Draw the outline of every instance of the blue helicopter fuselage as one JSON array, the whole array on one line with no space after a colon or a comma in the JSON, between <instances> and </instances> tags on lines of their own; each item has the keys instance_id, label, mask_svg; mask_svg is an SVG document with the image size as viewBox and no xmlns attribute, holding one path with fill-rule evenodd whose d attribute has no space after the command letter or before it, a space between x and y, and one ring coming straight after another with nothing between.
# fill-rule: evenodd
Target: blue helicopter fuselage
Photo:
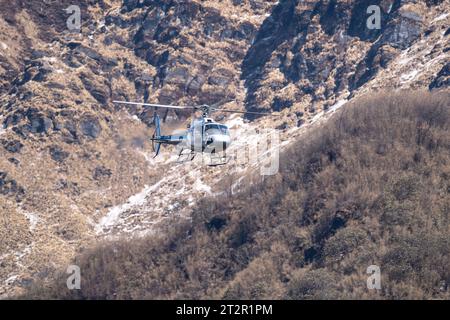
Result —
<instances>
[{"instance_id":1,"label":"blue helicopter fuselage","mask_svg":"<svg viewBox=\"0 0 450 320\"><path fill-rule=\"evenodd\" d=\"M231 139L228 127L225 125L214 122L211 118L194 119L186 132L180 134L168 135L160 135L156 134L151 140L158 144L178 145L184 149L189 149L195 152L199 152L218 153L226 150L231 143ZM159 128L159 122L155 125Z\"/></svg>"}]
</instances>

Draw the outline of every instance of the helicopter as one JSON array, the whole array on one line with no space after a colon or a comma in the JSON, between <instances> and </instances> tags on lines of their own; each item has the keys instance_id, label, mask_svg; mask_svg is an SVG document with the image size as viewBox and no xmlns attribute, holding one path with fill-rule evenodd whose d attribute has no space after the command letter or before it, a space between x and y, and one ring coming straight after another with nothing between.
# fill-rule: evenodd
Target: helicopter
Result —
<instances>
[{"instance_id":1,"label":"helicopter","mask_svg":"<svg viewBox=\"0 0 450 320\"><path fill-rule=\"evenodd\" d=\"M217 104L210 106L205 104L197 106L184 106L146 103L122 101L112 101L115 103L129 105L138 105L146 107L173 109L189 109L195 111L201 110L201 117L193 119L191 123L187 127L187 131L177 135L161 135L161 127L159 115L155 112L153 118L155 129L151 138L153 151L155 152L154 158L158 156L162 145L177 145L180 149L178 156L178 162L192 161L197 153L206 153L210 155L210 166L225 165L227 161L225 150L229 147L232 141L228 127L224 124L215 121L208 115L214 111L218 111L230 113L252 114L259 115L267 115L270 113L246 111L239 111L217 108Z\"/></svg>"}]
</instances>

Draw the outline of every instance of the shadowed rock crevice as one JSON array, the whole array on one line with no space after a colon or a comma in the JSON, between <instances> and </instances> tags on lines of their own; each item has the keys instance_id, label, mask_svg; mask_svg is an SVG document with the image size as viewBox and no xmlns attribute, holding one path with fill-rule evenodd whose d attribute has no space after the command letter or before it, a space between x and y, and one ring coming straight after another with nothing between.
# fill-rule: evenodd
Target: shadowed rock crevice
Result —
<instances>
[{"instance_id":1,"label":"shadowed rock crevice","mask_svg":"<svg viewBox=\"0 0 450 320\"><path fill-rule=\"evenodd\" d=\"M347 90L351 93L372 79L382 69L387 68L388 64L403 50L411 46L419 37L423 30L423 16L413 7L397 0L387 1L371 1L367 0L352 2L333 0L324 0L313 3L305 3L293 0L280 1L261 26L252 45L249 49L243 61L241 78L245 81L247 92L245 103L248 110L280 110L280 99L291 101L287 105L306 97L313 102L322 103L330 100ZM366 22L375 13L366 11L371 4L380 8L380 29L369 29ZM358 56L351 52L355 45L355 40L365 43L366 53ZM290 93L282 95L283 89Z\"/></svg>"}]
</instances>

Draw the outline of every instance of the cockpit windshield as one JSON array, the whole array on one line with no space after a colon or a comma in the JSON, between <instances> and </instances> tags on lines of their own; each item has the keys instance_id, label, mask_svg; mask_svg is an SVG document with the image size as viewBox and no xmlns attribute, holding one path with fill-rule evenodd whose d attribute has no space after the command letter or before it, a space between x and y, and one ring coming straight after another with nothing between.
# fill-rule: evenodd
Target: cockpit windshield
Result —
<instances>
[{"instance_id":1,"label":"cockpit windshield","mask_svg":"<svg viewBox=\"0 0 450 320\"><path fill-rule=\"evenodd\" d=\"M205 127L205 131L209 133L210 134L218 134L229 135L228 128L227 126L218 124L206 124Z\"/></svg>"}]
</instances>

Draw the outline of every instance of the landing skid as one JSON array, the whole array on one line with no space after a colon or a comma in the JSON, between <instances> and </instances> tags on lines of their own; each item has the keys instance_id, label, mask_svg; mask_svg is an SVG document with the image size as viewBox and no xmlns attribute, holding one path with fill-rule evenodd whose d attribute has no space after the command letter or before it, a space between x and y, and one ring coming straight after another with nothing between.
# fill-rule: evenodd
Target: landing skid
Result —
<instances>
[{"instance_id":1,"label":"landing skid","mask_svg":"<svg viewBox=\"0 0 450 320\"><path fill-rule=\"evenodd\" d=\"M185 149L181 149L178 155L177 163L184 163L190 161L192 161L195 157L195 152L191 150ZM182 151L186 150L189 152L184 152Z\"/></svg>"},{"instance_id":2,"label":"landing skid","mask_svg":"<svg viewBox=\"0 0 450 320\"><path fill-rule=\"evenodd\" d=\"M218 166L227 164L229 160L227 157L225 152L221 152L220 154L218 153L209 153L210 160L208 164L208 166ZM196 152L189 149L181 149L179 153L178 154L177 163L184 163L188 162L193 161L196 155ZM206 153L201 154L204 155L208 153Z\"/></svg>"}]
</instances>

